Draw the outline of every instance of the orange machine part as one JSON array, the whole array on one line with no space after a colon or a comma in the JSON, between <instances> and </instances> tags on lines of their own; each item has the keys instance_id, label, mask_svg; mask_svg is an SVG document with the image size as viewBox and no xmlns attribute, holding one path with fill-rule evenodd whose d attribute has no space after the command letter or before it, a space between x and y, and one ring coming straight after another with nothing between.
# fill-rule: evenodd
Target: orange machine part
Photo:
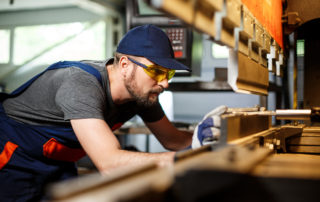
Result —
<instances>
[{"instance_id":1,"label":"orange machine part","mask_svg":"<svg viewBox=\"0 0 320 202\"><path fill-rule=\"evenodd\" d=\"M282 13L282 0L242 0L243 4L245 4L251 12L266 29L281 47L282 49L283 47L283 42L282 25L281 21Z\"/></svg>"}]
</instances>

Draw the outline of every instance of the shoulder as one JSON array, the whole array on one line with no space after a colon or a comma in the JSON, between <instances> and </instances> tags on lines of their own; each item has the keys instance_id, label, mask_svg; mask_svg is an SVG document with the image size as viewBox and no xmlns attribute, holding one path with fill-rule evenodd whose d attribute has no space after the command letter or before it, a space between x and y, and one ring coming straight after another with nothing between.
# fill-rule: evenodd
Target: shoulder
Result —
<instances>
[{"instance_id":1,"label":"shoulder","mask_svg":"<svg viewBox=\"0 0 320 202\"><path fill-rule=\"evenodd\" d=\"M57 74L59 74L63 76L64 78L64 82L71 83L69 82L81 85L86 85L91 84L100 86L100 84L97 78L94 74L84 70L76 66L72 66L72 67L62 69L60 70L59 68Z\"/></svg>"}]
</instances>

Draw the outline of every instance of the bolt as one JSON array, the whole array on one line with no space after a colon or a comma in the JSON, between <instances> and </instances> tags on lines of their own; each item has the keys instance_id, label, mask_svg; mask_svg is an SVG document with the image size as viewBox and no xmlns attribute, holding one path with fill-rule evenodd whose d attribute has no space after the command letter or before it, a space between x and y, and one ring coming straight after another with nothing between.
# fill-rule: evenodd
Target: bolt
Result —
<instances>
[{"instance_id":1,"label":"bolt","mask_svg":"<svg viewBox=\"0 0 320 202\"><path fill-rule=\"evenodd\" d=\"M228 155L228 158L229 162L235 162L236 158L236 153L235 149L231 149Z\"/></svg>"},{"instance_id":2,"label":"bolt","mask_svg":"<svg viewBox=\"0 0 320 202\"><path fill-rule=\"evenodd\" d=\"M269 147L270 150L274 150L274 145L272 144L270 144Z\"/></svg>"}]
</instances>

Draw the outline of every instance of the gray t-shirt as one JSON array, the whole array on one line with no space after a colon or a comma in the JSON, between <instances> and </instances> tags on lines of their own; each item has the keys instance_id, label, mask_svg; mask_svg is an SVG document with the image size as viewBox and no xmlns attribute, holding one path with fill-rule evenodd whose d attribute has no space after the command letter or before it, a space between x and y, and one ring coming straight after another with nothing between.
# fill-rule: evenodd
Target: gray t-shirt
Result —
<instances>
[{"instance_id":1,"label":"gray t-shirt","mask_svg":"<svg viewBox=\"0 0 320 202\"><path fill-rule=\"evenodd\" d=\"M70 126L70 119L96 118L105 120L111 128L122 124L137 114L146 122L153 122L161 119L165 115L159 103L152 107L146 107L138 106L134 101L119 105L114 105L110 92L108 74L106 68L106 63L112 63L113 59L105 61L81 61L90 65L98 70L102 77L102 81L103 85L101 85L95 76L76 67L63 68L54 70L47 71L37 79L21 94L14 98L8 98L3 102L3 106L8 116L20 122L35 125L64 126Z\"/></svg>"}]
</instances>

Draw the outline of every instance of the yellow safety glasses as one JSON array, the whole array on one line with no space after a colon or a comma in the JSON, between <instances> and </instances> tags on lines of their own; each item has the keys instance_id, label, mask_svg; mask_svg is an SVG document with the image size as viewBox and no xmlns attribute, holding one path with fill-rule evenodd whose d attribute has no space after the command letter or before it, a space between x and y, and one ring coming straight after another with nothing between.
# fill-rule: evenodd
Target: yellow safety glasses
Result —
<instances>
[{"instance_id":1,"label":"yellow safety glasses","mask_svg":"<svg viewBox=\"0 0 320 202\"><path fill-rule=\"evenodd\" d=\"M150 77L158 82L160 82L167 78L167 80L169 80L174 76L175 72L175 70L166 68L163 67L155 64L150 65L146 65L139 62L133 59L128 57L129 60L134 63L142 67L143 67L143 69L146 73Z\"/></svg>"}]
</instances>

